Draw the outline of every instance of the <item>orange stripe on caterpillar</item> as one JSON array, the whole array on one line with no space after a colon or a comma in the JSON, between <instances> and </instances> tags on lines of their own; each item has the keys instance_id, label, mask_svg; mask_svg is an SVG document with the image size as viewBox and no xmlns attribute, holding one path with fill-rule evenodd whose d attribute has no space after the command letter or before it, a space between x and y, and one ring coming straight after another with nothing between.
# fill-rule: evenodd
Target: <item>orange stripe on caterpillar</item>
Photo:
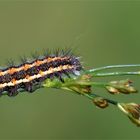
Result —
<instances>
[{"instance_id":1,"label":"orange stripe on caterpillar","mask_svg":"<svg viewBox=\"0 0 140 140\"><path fill-rule=\"evenodd\" d=\"M66 65L62 66L61 66L54 68L49 68L48 70L43 72L44 71L40 71L39 74L31 76L27 75L24 79L17 80L13 79L9 82L7 83L0 84L0 88L4 88L4 87L8 86L8 87L17 85L17 84L29 82L35 79L40 78L46 75L51 74L55 72L58 72L64 70L72 70L70 69L74 68L74 66Z\"/></svg>"},{"instance_id":2,"label":"orange stripe on caterpillar","mask_svg":"<svg viewBox=\"0 0 140 140\"><path fill-rule=\"evenodd\" d=\"M69 58L67 57L56 57L52 58L47 58L43 60L38 60L31 64L28 64L24 63L26 64L20 67L14 68L15 67L11 68L9 68L8 70L2 71L1 69L0 73L0 76L3 76L7 74L12 74L16 72L18 72L22 70L27 70L35 66L38 66L42 64L52 62L58 60L65 60Z\"/></svg>"}]
</instances>

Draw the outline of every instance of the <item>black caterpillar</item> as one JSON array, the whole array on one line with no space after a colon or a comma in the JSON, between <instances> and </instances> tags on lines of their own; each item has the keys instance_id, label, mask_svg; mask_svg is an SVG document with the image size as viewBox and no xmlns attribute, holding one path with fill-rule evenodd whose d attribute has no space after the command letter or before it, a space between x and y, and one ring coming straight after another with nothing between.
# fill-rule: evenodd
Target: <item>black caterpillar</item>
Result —
<instances>
[{"instance_id":1,"label":"black caterpillar","mask_svg":"<svg viewBox=\"0 0 140 140\"><path fill-rule=\"evenodd\" d=\"M61 82L65 82L63 78L64 75L68 76L70 79L70 75L72 74L76 75L79 74L82 69L82 66L80 62L78 57L74 56L71 52L72 51L66 51L62 50L51 54L47 54L43 56L39 56L35 58L32 61L28 62L27 59L22 59L22 64L18 65L13 65L13 64L8 67L4 69L0 69L0 95L2 95L5 93L9 96L13 96L17 95L20 91L24 91L33 92L38 88L36 87L40 87L41 83L47 79L48 78L53 80L54 78L58 78Z\"/></svg>"}]
</instances>

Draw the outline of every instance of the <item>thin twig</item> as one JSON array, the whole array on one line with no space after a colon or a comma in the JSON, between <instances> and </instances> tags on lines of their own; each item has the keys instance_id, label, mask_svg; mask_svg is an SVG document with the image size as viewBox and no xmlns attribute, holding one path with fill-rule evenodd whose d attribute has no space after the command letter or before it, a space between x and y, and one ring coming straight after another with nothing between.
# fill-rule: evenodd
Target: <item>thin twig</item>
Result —
<instances>
[{"instance_id":1,"label":"thin twig","mask_svg":"<svg viewBox=\"0 0 140 140\"><path fill-rule=\"evenodd\" d=\"M112 76L119 76L132 75L140 75L140 71L137 71L133 72L113 72L99 73L91 73L91 75L95 77L99 77Z\"/></svg>"},{"instance_id":2,"label":"thin twig","mask_svg":"<svg viewBox=\"0 0 140 140\"><path fill-rule=\"evenodd\" d=\"M129 64L127 65L113 65L101 67L88 70L90 71L88 72L97 72L109 69L118 68L127 68L136 67L140 67L140 64Z\"/></svg>"}]
</instances>

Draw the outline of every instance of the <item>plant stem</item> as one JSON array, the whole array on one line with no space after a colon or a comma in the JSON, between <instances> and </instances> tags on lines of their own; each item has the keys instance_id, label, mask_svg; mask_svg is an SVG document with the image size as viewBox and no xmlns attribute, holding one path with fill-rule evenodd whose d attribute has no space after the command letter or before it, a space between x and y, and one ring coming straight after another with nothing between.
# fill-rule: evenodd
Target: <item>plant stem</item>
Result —
<instances>
[{"instance_id":1,"label":"plant stem","mask_svg":"<svg viewBox=\"0 0 140 140\"><path fill-rule=\"evenodd\" d=\"M92 82L88 81L76 81L72 80L71 82L70 80L68 81L67 82L62 84L61 86L63 87L67 87L77 85L90 86L103 87L108 86L110 85L106 82L94 82L90 81Z\"/></svg>"},{"instance_id":2,"label":"plant stem","mask_svg":"<svg viewBox=\"0 0 140 140\"><path fill-rule=\"evenodd\" d=\"M110 86L108 85L110 84L106 83L101 82L103 83L99 82L91 82L90 85L92 86L101 87Z\"/></svg>"},{"instance_id":3,"label":"plant stem","mask_svg":"<svg viewBox=\"0 0 140 140\"><path fill-rule=\"evenodd\" d=\"M90 74L95 77L99 77L112 76L118 76L131 75L140 75L140 71L136 71L134 72L114 72L106 73L108 72L104 73L93 73L91 72Z\"/></svg>"},{"instance_id":4,"label":"plant stem","mask_svg":"<svg viewBox=\"0 0 140 140\"><path fill-rule=\"evenodd\" d=\"M96 72L97 72L109 69L116 68L127 68L136 67L140 67L140 64L130 64L126 65L113 65L101 67L93 69L90 69L89 72L93 72L91 73Z\"/></svg>"}]
</instances>

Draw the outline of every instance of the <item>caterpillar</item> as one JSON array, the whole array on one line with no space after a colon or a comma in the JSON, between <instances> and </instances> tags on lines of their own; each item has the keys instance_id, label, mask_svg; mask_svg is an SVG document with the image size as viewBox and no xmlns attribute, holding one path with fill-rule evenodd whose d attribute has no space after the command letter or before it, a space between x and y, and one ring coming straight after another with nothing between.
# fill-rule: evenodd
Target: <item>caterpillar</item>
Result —
<instances>
[{"instance_id":1,"label":"caterpillar","mask_svg":"<svg viewBox=\"0 0 140 140\"><path fill-rule=\"evenodd\" d=\"M63 77L66 76L71 79L70 75L78 75L81 71L83 68L80 62L78 57L74 56L71 50L57 50L59 51L55 51L52 53L46 53L42 56L33 56L34 59L30 61L27 60L29 59L23 58L21 60L21 64L16 65L12 63L8 66L6 68L0 69L0 95L2 95L5 93L9 96L15 96L21 91L26 91L30 93L34 92L39 86L43 82L48 78L52 80L55 78L58 78L61 82L65 82Z\"/></svg>"}]
</instances>

